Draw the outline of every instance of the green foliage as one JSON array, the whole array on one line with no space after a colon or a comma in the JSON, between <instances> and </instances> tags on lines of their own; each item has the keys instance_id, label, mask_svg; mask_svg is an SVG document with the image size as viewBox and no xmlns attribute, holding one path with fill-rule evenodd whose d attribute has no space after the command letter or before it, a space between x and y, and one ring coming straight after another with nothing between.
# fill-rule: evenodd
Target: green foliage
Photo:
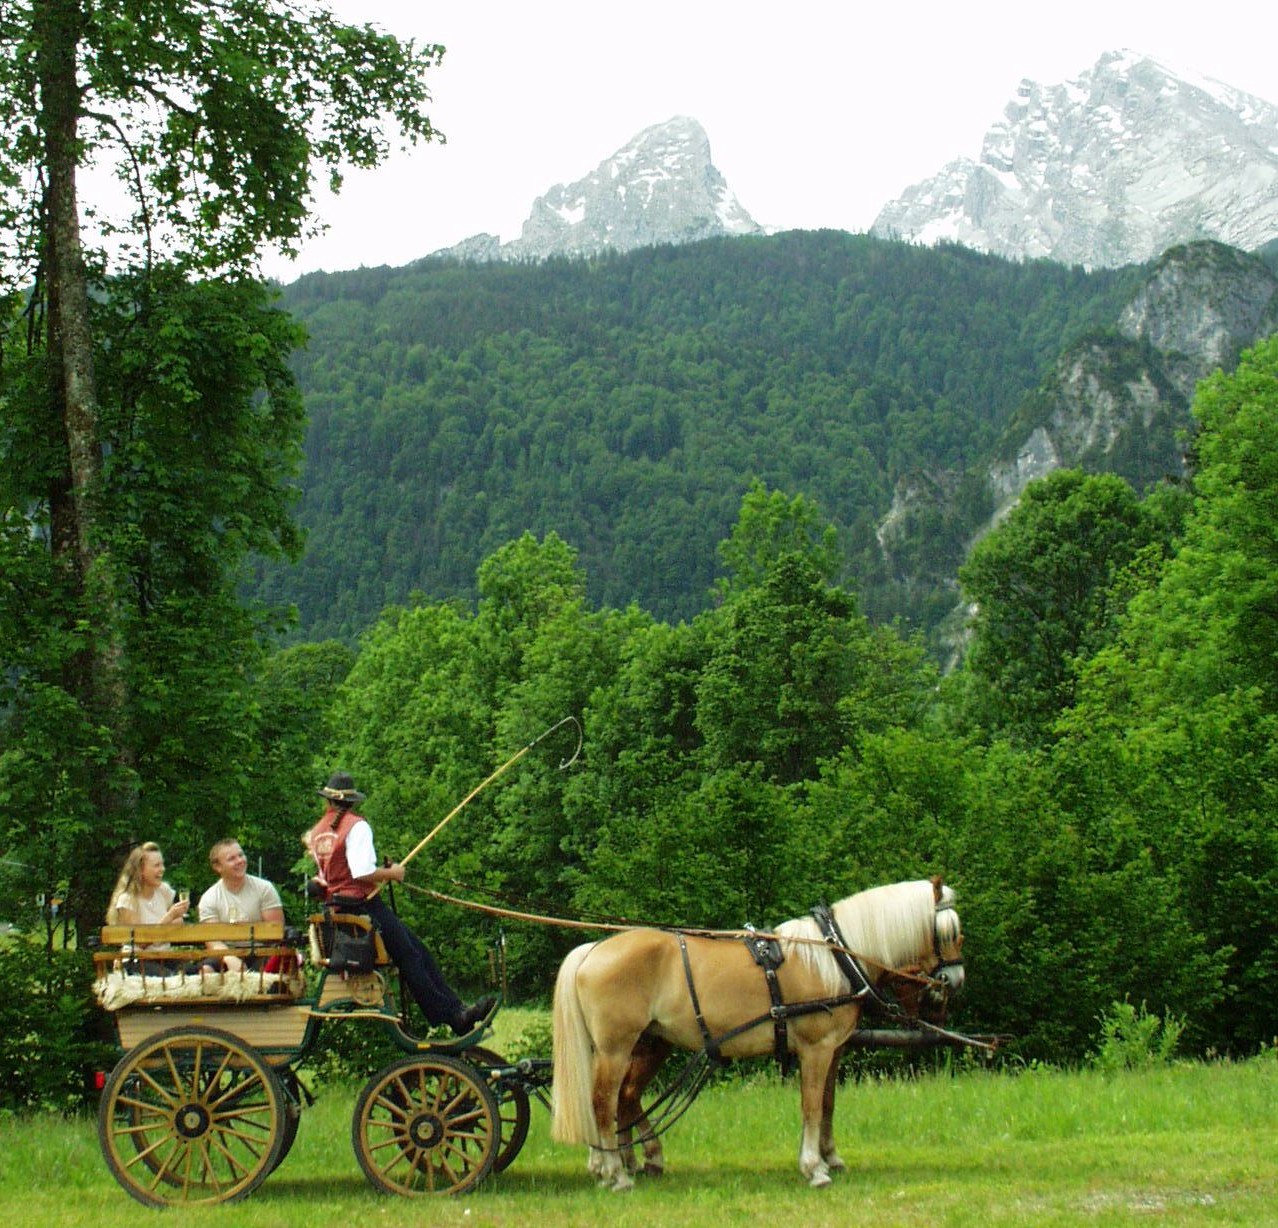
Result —
<instances>
[{"instance_id":1,"label":"green foliage","mask_svg":"<svg viewBox=\"0 0 1278 1228\"><path fill-rule=\"evenodd\" d=\"M761 481L756 480L745 493L738 518L729 537L720 544L719 554L729 572L729 578L720 585L720 596L727 597L736 588L750 588L763 583L771 569L786 554L800 554L810 559L823 581L834 582L843 568L834 525L823 525L817 508L800 494L788 499L779 491L769 492Z\"/></svg>"},{"instance_id":2,"label":"green foliage","mask_svg":"<svg viewBox=\"0 0 1278 1228\"><path fill-rule=\"evenodd\" d=\"M1178 549L1158 578L1133 596L1114 645L1094 658L1081 679L1077 710L1061 722L1060 774L1090 842L1110 831L1125 845L1144 845L1178 893L1186 919L1222 961L1229 994L1207 1009L1187 1012L1187 1025L1227 1051L1250 1051L1270 1037L1273 1013L1262 971L1276 956L1272 906L1278 897L1278 841L1271 818L1278 784L1272 633L1274 532L1266 518L1278 491L1272 416L1278 403L1278 343L1270 341L1245 355L1235 375L1204 383L1194 409L1199 416L1197 497Z\"/></svg>"},{"instance_id":3,"label":"green foliage","mask_svg":"<svg viewBox=\"0 0 1278 1228\"><path fill-rule=\"evenodd\" d=\"M553 1031L549 1012L544 1012L539 1014L530 1014L523 1022L517 1033L503 1042L502 1056L513 1063L525 1059L544 1059L552 1052L553 1042Z\"/></svg>"},{"instance_id":4,"label":"green foliage","mask_svg":"<svg viewBox=\"0 0 1278 1228\"><path fill-rule=\"evenodd\" d=\"M87 989L90 962L85 953L32 941L24 935L0 935L0 1111L42 1110L67 1114L84 1108L91 1096L90 1073L110 1067L114 1061L111 1046L99 1032L96 1007Z\"/></svg>"},{"instance_id":5,"label":"green foliage","mask_svg":"<svg viewBox=\"0 0 1278 1228\"><path fill-rule=\"evenodd\" d=\"M63 890L74 917L89 925L101 915L120 858L130 843L162 834L171 845L170 870L186 882L202 882L208 873L202 852L217 835L242 827L259 705L253 686L264 619L243 605L236 588L243 561L251 552L285 554L300 548L286 482L296 463L303 414L286 360L299 335L262 285L244 281L189 282L169 268L154 267L146 277L119 279L97 307L104 492L98 502L97 541L108 546L120 602L114 622L120 688L113 719L83 691L84 656L94 637L75 587L51 546L61 522L48 487L47 447L30 403L15 414L15 429L0 440L5 462L0 501L8 529L0 543L12 579L0 587L0 631L7 664L0 736L0 793L9 803L0 826L0 848L18 842L38 849L42 890ZM127 817L112 819L99 806L103 776L132 799ZM43 361L38 353L6 355L15 382Z\"/></svg>"},{"instance_id":6,"label":"green foliage","mask_svg":"<svg viewBox=\"0 0 1278 1228\"><path fill-rule=\"evenodd\" d=\"M718 554L748 491L759 491L761 519L804 509L784 532L835 529L842 570L829 579L855 587L876 622L909 611L930 629L952 604L952 593L932 587L949 581L977 522L950 518L909 528L886 568L875 532L899 482L937 473L965 489L982 489L985 461L1021 397L1039 382L1063 343L1087 325L1110 318L1137 275L1005 262L956 247L933 250L833 232L795 233L528 266L420 262L410 267L305 276L283 292L313 338L296 368L312 414L301 520L309 531L310 551L297 568L266 568L255 591L269 601L297 601L300 635L354 640L388 602L403 602L418 587L435 599L474 596L478 564L527 529L540 539L553 530L579 552L593 604L638 605L665 620L693 619L721 575ZM748 564L765 534L728 543L728 569Z\"/></svg>"},{"instance_id":7,"label":"green foliage","mask_svg":"<svg viewBox=\"0 0 1278 1228\"><path fill-rule=\"evenodd\" d=\"M345 166L369 167L378 164L388 149L388 130L413 143L437 136L423 108L429 99L425 74L439 63L442 47L404 43L372 27L345 25L319 4L302 10L278 0L249 0L231 12L216 4L157 1L143 6L116 2L89 7L19 0L5 9L5 42L26 48L26 55L5 57L0 87L8 120L0 145L0 224L6 256L37 251L39 178L20 172L42 163L47 116L35 107L34 78L47 60L64 55L77 72L75 99L82 159L94 161L136 192L128 216L93 220L116 237L126 263L145 264L157 249L205 269L250 265L263 243L275 243L287 250L315 226L309 211L318 170L328 166L335 187Z\"/></svg>"},{"instance_id":8,"label":"green foliage","mask_svg":"<svg viewBox=\"0 0 1278 1228\"><path fill-rule=\"evenodd\" d=\"M1170 1014L1163 1018L1148 1012L1143 1001L1138 1009L1127 999L1115 1002L1101 1019L1100 1047L1090 1056L1090 1063L1104 1073L1112 1075L1121 1071L1140 1070L1169 1064L1173 1059L1184 1028L1184 1021Z\"/></svg>"},{"instance_id":9,"label":"green foliage","mask_svg":"<svg viewBox=\"0 0 1278 1228\"><path fill-rule=\"evenodd\" d=\"M1059 470L1029 485L1005 521L976 546L959 573L965 596L976 608L967 663L971 688L968 700L975 723L1034 745L1049 740L1052 721L1075 702L1076 667L1112 638L1124 591L1120 581L1144 548L1161 543L1156 536L1161 520L1146 518L1133 491L1123 480L1111 475L1088 476L1077 470Z\"/></svg>"},{"instance_id":10,"label":"green foliage","mask_svg":"<svg viewBox=\"0 0 1278 1228\"><path fill-rule=\"evenodd\" d=\"M0 647L5 665L0 793L24 798L27 839L54 852L82 928L99 914L117 861L129 843L162 832L190 846L241 821L256 713L251 684L263 623L243 607L237 590L248 555L294 557L300 546L289 483L300 457L301 403L287 360L302 335L249 273L262 244L291 245L312 228L308 213L316 168L377 164L393 131L409 141L432 139L424 78L442 49L413 47L368 27L347 27L321 6L301 11L278 0L250 0L231 13L211 4L83 5L76 0L20 1L4 8L4 44L0 81L6 123L0 138L0 389L6 424L0 439L0 559L31 584L0 589ZM94 206L87 166L114 170L126 196L125 217Z\"/></svg>"}]
</instances>

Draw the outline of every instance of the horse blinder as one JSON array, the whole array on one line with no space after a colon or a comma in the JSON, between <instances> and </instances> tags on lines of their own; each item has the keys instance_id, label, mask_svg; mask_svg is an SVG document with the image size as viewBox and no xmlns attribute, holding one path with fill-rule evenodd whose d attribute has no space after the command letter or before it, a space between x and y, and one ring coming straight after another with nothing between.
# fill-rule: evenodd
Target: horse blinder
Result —
<instances>
[{"instance_id":1,"label":"horse blinder","mask_svg":"<svg viewBox=\"0 0 1278 1228\"><path fill-rule=\"evenodd\" d=\"M958 997L964 985L965 973L961 952L963 937L957 913L948 901L938 901L934 926L934 950L937 960L930 973L933 982L922 994L922 1004L943 1020L951 1000ZM942 918L948 913L953 917L945 927L946 935L942 937Z\"/></svg>"}]
</instances>

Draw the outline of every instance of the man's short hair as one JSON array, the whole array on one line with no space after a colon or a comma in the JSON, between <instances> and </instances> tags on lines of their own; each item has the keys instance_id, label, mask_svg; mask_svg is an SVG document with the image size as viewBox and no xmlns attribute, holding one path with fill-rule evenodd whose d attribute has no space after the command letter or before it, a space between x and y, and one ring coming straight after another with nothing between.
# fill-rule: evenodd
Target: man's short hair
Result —
<instances>
[{"instance_id":1,"label":"man's short hair","mask_svg":"<svg viewBox=\"0 0 1278 1228\"><path fill-rule=\"evenodd\" d=\"M239 840L232 838L225 838L219 840L212 845L209 851L209 860L211 868L216 872L217 870L217 863L221 851L231 846L240 844Z\"/></svg>"}]
</instances>

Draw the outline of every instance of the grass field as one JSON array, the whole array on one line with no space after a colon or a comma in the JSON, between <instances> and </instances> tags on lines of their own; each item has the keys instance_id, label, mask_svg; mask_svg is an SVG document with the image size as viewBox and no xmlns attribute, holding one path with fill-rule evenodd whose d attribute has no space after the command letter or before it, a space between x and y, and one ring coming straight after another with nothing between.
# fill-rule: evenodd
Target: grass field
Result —
<instances>
[{"instance_id":1,"label":"grass field","mask_svg":"<svg viewBox=\"0 0 1278 1228\"><path fill-rule=\"evenodd\" d=\"M350 1148L350 1120L356 1088L329 1087L303 1116L296 1146L281 1167L249 1198L233 1205L152 1212L139 1206L114 1183L100 1154L92 1120L0 1119L0 1202L18 1225L130 1228L156 1217L195 1226L232 1223L238 1228L321 1228L382 1223L509 1227L533 1224L618 1228L708 1225L896 1226L926 1228L949 1225L1278 1225L1278 1061L1271 1056L1245 1064L1188 1064L1110 1077L1093 1072L964 1073L904 1080L847 1083L839 1094L838 1139L849 1169L824 1190L809 1190L797 1172L798 1092L793 1079L783 1082L764 1065L751 1077L714 1084L665 1137L667 1174L620 1195L597 1189L586 1175L584 1151L550 1142L548 1114L536 1104L530 1138L510 1169L465 1197L409 1200L378 1195L367 1185Z\"/></svg>"}]
</instances>

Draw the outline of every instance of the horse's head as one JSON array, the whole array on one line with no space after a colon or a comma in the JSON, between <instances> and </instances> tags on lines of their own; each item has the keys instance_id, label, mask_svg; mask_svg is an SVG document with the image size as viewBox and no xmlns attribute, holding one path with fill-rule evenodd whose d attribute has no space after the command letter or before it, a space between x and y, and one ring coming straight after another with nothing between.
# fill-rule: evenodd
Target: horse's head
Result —
<instances>
[{"instance_id":1,"label":"horse's head","mask_svg":"<svg viewBox=\"0 0 1278 1228\"><path fill-rule=\"evenodd\" d=\"M956 908L956 893L937 876L932 879L934 902L932 945L932 960L923 966L930 982L920 987L916 1009L923 1018L936 1023L944 1022L950 1002L961 992L966 978L961 953L963 942L961 923Z\"/></svg>"},{"instance_id":2,"label":"horse's head","mask_svg":"<svg viewBox=\"0 0 1278 1228\"><path fill-rule=\"evenodd\" d=\"M856 956L862 966L872 967L878 985L892 989L905 1013L935 1023L942 1022L950 1002L963 986L964 972L961 954L963 938L954 891L937 876L930 880L914 880L866 890L824 911L812 910L819 929L827 941ZM858 975L843 971L844 979L857 985Z\"/></svg>"}]
</instances>

